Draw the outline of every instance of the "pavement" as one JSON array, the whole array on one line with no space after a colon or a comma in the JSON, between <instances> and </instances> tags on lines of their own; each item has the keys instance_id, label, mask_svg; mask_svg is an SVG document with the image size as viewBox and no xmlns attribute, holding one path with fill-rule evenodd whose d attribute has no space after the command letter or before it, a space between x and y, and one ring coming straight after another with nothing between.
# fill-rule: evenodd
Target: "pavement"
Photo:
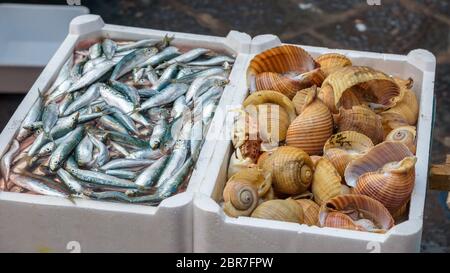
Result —
<instances>
[{"instance_id":1,"label":"pavement","mask_svg":"<svg viewBox=\"0 0 450 273\"><path fill-rule=\"evenodd\" d=\"M169 0L101 1L81 0L82 5L87 6L93 14L100 14L106 23L175 31L224 36L232 29L246 32L252 36L269 33L278 35L282 41L296 44L400 54L406 54L415 48L423 48L432 52L437 57L437 72L435 85L436 105L436 113L431 156L431 163L439 163L445 161L445 155L450 153L450 3L445 0L366 0L284 0L280 1L262 0L257 1L245 0ZM446 193L429 190L425 206L422 245L422 252L450 252L450 212L445 205ZM24 96L18 95L0 95L0 129L4 126ZM64 1L25 1L29 3L52 3L59 4ZM368 5L377 2L381 5ZM26 2L24 1L7 1L11 2Z\"/></svg>"}]
</instances>

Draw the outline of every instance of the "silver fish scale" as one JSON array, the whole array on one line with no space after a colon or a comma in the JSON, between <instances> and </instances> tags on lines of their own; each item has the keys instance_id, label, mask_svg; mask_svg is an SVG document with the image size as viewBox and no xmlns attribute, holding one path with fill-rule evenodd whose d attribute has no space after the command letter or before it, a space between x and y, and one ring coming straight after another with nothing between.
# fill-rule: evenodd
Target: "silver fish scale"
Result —
<instances>
[{"instance_id":1,"label":"silver fish scale","mask_svg":"<svg viewBox=\"0 0 450 273\"><path fill-rule=\"evenodd\" d=\"M224 65L235 62L231 56L217 55L207 48L195 48L182 52L175 46L170 45L171 37L162 39L149 39L132 42L122 42L106 39L81 50L77 49L65 62L52 85L39 96L25 117L9 149L0 159L0 172L3 178L15 180L17 189L24 189L41 194L66 198L73 196L101 200L156 205L173 194L188 177L198 156L203 140L203 131L213 114L211 101L220 98L223 88L218 81L226 82L228 72ZM199 117L194 123L194 114Z\"/></svg>"}]
</instances>

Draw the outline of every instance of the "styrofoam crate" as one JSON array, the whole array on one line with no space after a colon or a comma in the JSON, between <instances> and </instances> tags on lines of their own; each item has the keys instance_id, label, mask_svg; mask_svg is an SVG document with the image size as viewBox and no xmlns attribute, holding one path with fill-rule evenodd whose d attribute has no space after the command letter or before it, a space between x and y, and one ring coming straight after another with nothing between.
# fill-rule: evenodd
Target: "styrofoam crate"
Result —
<instances>
[{"instance_id":1,"label":"styrofoam crate","mask_svg":"<svg viewBox=\"0 0 450 273\"><path fill-rule=\"evenodd\" d=\"M230 139L224 140L217 146L209 167L209 174L205 176L199 191L196 195L194 201L194 252L201 252L416 252L420 251L424 205L428 173L428 165L432 125L434 81L436 60L432 53L421 49L414 50L405 55L398 55L346 50L341 50L307 46L301 46L314 57L324 53L337 52L345 55L350 58L355 65L366 65L393 75L405 78L412 77L414 81L414 91L420 102L420 110L417 128L417 157L415 186L412 195L408 220L395 226L385 234L378 234L331 228L310 227L306 225L246 217L233 218L226 215L218 203L222 196L222 192L227 179L227 169L230 156L233 151ZM261 35L253 38L251 48L252 57L256 54L273 47L281 45L280 40L274 35ZM236 92L233 103L237 105L241 104L248 93L246 83L240 82L239 88ZM223 128L225 135L230 135L231 125Z\"/></svg>"},{"instance_id":2,"label":"styrofoam crate","mask_svg":"<svg viewBox=\"0 0 450 273\"><path fill-rule=\"evenodd\" d=\"M45 196L6 192L0 192L0 252L36 252L40 251L65 252L81 247L81 252L191 252L193 247L192 230L192 212L193 194L198 188L205 172L205 165L210 159L213 149L202 149L186 191L166 199L158 207L88 200L75 200L76 204L64 199ZM176 46L189 48L194 47L204 47L234 55L236 59L229 78L230 82L226 87L217 108L223 108L230 103L235 88L244 70L250 51L251 36L233 30L225 37L219 37L171 32L104 24L99 15L82 15L71 21L69 34L56 52L14 114L0 136L0 155L4 154L27 112L38 96L38 89L45 90L52 84L62 66L80 41L105 37L124 40L135 40L147 38L163 38L166 34L175 37L172 43ZM215 147L214 139L209 136L214 133L213 128L221 128L224 119L224 115L215 115L207 135L204 147Z\"/></svg>"},{"instance_id":3,"label":"styrofoam crate","mask_svg":"<svg viewBox=\"0 0 450 273\"><path fill-rule=\"evenodd\" d=\"M0 92L13 93L26 93L66 36L70 21L77 16L89 13L89 9L81 6L43 5L15 4L0 4L0 36L3 40L0 44Z\"/></svg>"}]
</instances>

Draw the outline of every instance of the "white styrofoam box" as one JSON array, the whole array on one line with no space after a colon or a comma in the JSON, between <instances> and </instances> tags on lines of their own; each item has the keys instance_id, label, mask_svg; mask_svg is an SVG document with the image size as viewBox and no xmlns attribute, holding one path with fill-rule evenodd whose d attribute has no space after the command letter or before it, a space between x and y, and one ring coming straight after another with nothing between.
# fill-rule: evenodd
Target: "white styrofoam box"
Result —
<instances>
[{"instance_id":1,"label":"white styrofoam box","mask_svg":"<svg viewBox=\"0 0 450 273\"><path fill-rule=\"evenodd\" d=\"M213 151L214 140L210 135L214 133L213 128L221 128L225 115L215 115L205 143L191 177L186 191L166 199L157 207L139 205L76 199L74 204L67 200L53 197L7 192L0 192L0 251L27 252L45 251L64 252L80 246L82 252L191 252L193 247L192 242L192 212L193 194L198 188L202 179ZM196 47L204 47L236 55L236 60L230 75L230 82L225 89L218 108L226 108L245 68L250 50L251 37L244 33L232 31L225 37L216 37L111 25L105 24L99 15L84 15L76 18L70 23L70 32L18 108L0 136L0 155L4 154L27 112L38 96L38 89L45 90L52 84L62 66L80 41L105 37L124 40L135 40L147 38L162 38L167 34L175 37L172 45L189 48Z\"/></svg>"},{"instance_id":2,"label":"white styrofoam box","mask_svg":"<svg viewBox=\"0 0 450 273\"><path fill-rule=\"evenodd\" d=\"M301 46L314 57L329 52L337 52L348 56L355 65L366 65L393 75L405 78L412 77L414 81L414 90L420 102L420 110L417 128L417 148L416 181L414 190L412 194L408 220L395 226L385 234L378 234L331 228L310 227L299 224L246 217L233 218L227 216L217 202L222 198L222 192L226 182L228 162L233 149L230 141L223 141L222 145L217 146L209 168L210 172L204 179L194 200L194 252L201 252L419 252L422 230L424 205L428 173L428 164L432 125L435 67L436 63L433 54L425 50L420 49L414 50L406 55L397 55L306 46ZM252 56L270 48L281 45L280 40L274 35L262 35L253 38L251 48ZM247 85L241 85L234 99L234 104L242 103L247 94ZM224 128L226 134L230 135L230 126Z\"/></svg>"},{"instance_id":3,"label":"white styrofoam box","mask_svg":"<svg viewBox=\"0 0 450 273\"><path fill-rule=\"evenodd\" d=\"M0 92L19 93L26 93L66 36L70 21L77 16L89 13L89 9L81 6L55 5L6 4L0 4L0 35L1 39L0 48Z\"/></svg>"}]
</instances>

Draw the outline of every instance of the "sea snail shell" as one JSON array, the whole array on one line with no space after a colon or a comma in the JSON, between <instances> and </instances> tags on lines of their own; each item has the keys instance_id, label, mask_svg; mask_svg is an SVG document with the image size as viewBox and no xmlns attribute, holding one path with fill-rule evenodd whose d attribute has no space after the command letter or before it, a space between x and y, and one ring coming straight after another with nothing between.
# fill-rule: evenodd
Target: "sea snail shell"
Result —
<instances>
[{"instance_id":1,"label":"sea snail shell","mask_svg":"<svg viewBox=\"0 0 450 273\"><path fill-rule=\"evenodd\" d=\"M347 167L345 171L345 177L347 184L354 187L353 193L360 194L369 196L379 201L392 213L396 212L410 197L414 187L415 175L414 167L416 159L408 148L404 144L397 142L383 142L373 148L365 155L351 162Z\"/></svg>"},{"instance_id":2,"label":"sea snail shell","mask_svg":"<svg viewBox=\"0 0 450 273\"><path fill-rule=\"evenodd\" d=\"M300 223L300 224L304 222L303 208L296 201L292 199L281 200L281 199L267 201L261 204L255 209L251 215L251 217L272 220L276 220L296 223Z\"/></svg>"},{"instance_id":3,"label":"sea snail shell","mask_svg":"<svg viewBox=\"0 0 450 273\"><path fill-rule=\"evenodd\" d=\"M286 141L287 145L303 149L306 152L311 155L318 155L322 153L322 147L333 132L333 118L329 110L321 101L316 98L316 93L315 89L310 89L309 99L306 97L306 103L302 112L290 125L287 131Z\"/></svg>"},{"instance_id":4,"label":"sea snail shell","mask_svg":"<svg viewBox=\"0 0 450 273\"><path fill-rule=\"evenodd\" d=\"M297 91L312 85L310 81L319 78L317 84L321 84L320 78L324 79L324 75L318 76L313 72L314 76L306 76L302 74L313 70L319 66L310 55L306 51L299 47L290 45L282 45L265 51L257 55L251 60L247 73L247 80L249 88L251 92L262 90L273 90L282 93L290 98L294 96ZM285 74L293 73L300 76L299 79L293 78Z\"/></svg>"},{"instance_id":5,"label":"sea snail shell","mask_svg":"<svg viewBox=\"0 0 450 273\"><path fill-rule=\"evenodd\" d=\"M312 183L314 166L312 161L308 154L298 148L287 146L282 146L271 153L263 162L262 167L265 171L272 174L273 187L276 192L293 195L296 194L300 194L306 191Z\"/></svg>"},{"instance_id":6,"label":"sea snail shell","mask_svg":"<svg viewBox=\"0 0 450 273\"><path fill-rule=\"evenodd\" d=\"M319 224L323 227L330 227L339 228L362 231L366 231L382 233L390 229L394 224L394 220L388 211L381 203L374 199L363 195L348 194L335 197L329 200L321 206L319 214Z\"/></svg>"}]
</instances>

